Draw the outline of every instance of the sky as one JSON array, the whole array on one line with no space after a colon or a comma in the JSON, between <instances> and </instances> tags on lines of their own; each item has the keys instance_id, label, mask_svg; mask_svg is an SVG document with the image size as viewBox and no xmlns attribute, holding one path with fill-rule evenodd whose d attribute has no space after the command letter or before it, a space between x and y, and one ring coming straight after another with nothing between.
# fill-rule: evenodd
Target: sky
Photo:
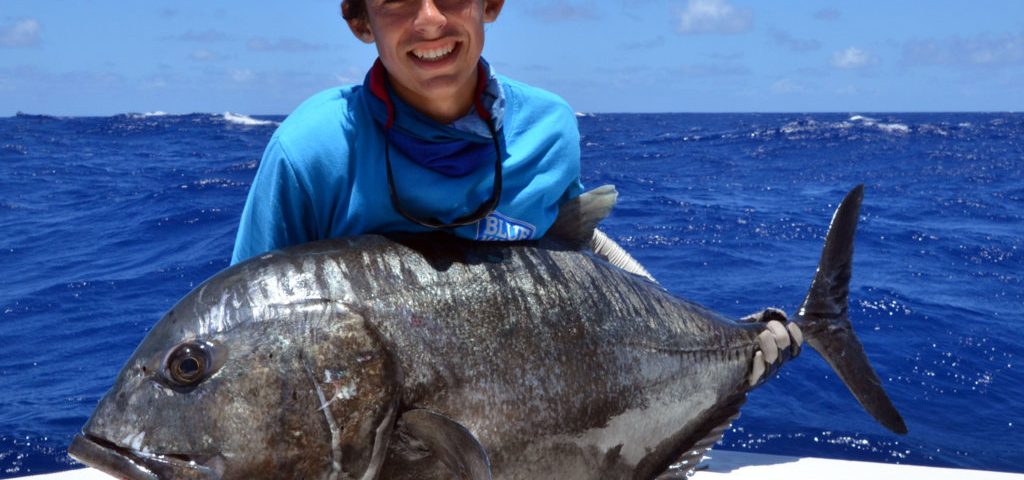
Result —
<instances>
[{"instance_id":1,"label":"sky","mask_svg":"<svg viewBox=\"0 0 1024 480\"><path fill-rule=\"evenodd\" d=\"M500 73L559 94L579 112L821 112L1024 111L1024 0L854 0L508 0L499 19L487 27L484 55ZM133 112L287 114L305 98L335 85L360 82L376 56L375 48L355 40L339 15L338 0L75 0L0 0L0 117L23 113L83 116Z\"/></svg>"}]
</instances>

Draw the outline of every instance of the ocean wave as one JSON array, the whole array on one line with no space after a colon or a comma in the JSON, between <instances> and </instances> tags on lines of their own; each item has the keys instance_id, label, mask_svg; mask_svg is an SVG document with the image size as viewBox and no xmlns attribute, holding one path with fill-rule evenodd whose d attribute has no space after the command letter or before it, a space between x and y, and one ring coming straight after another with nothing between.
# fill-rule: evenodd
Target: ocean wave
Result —
<instances>
[{"instance_id":1,"label":"ocean wave","mask_svg":"<svg viewBox=\"0 0 1024 480\"><path fill-rule=\"evenodd\" d=\"M836 122L818 121L811 119L805 119L803 120L791 121L779 128L778 132L791 137L806 134L815 134L833 131L844 132L855 126L849 121Z\"/></svg>"},{"instance_id":2,"label":"ocean wave","mask_svg":"<svg viewBox=\"0 0 1024 480\"><path fill-rule=\"evenodd\" d=\"M887 133L902 134L906 134L910 133L910 127L902 123L883 123L876 119L860 115L852 115L848 120L848 122L859 122L864 126L877 128Z\"/></svg>"},{"instance_id":3,"label":"ocean wave","mask_svg":"<svg viewBox=\"0 0 1024 480\"><path fill-rule=\"evenodd\" d=\"M906 125L899 123L894 123L886 124L881 123L874 125L878 128L886 132L891 133L897 133L906 134L910 132L910 128Z\"/></svg>"},{"instance_id":4,"label":"ocean wave","mask_svg":"<svg viewBox=\"0 0 1024 480\"><path fill-rule=\"evenodd\" d=\"M926 133L939 135L944 137L949 135L949 131L943 127L929 124L925 124L918 127L918 131L922 133Z\"/></svg>"},{"instance_id":5,"label":"ocean wave","mask_svg":"<svg viewBox=\"0 0 1024 480\"><path fill-rule=\"evenodd\" d=\"M225 121L234 124L248 126L255 126L278 125L278 122L267 120L261 120L246 115L231 113L233 112L226 112L220 117Z\"/></svg>"},{"instance_id":6,"label":"ocean wave","mask_svg":"<svg viewBox=\"0 0 1024 480\"><path fill-rule=\"evenodd\" d=\"M195 189L220 188L228 188L242 186L246 186L243 184L229 179L217 178L206 178L202 179L196 180L186 184L181 184L176 187L182 190Z\"/></svg>"},{"instance_id":7,"label":"ocean wave","mask_svg":"<svg viewBox=\"0 0 1024 480\"><path fill-rule=\"evenodd\" d=\"M828 128L829 124L822 124L814 120L801 120L797 121L793 121L789 122L780 128L780 132L784 134L789 135L800 133L817 131L823 128Z\"/></svg>"},{"instance_id":8,"label":"ocean wave","mask_svg":"<svg viewBox=\"0 0 1024 480\"><path fill-rule=\"evenodd\" d=\"M24 145L18 144L4 144L0 149L0 151L9 152L23 156L28 154L28 149Z\"/></svg>"},{"instance_id":9,"label":"ocean wave","mask_svg":"<svg viewBox=\"0 0 1024 480\"><path fill-rule=\"evenodd\" d=\"M48 120L60 120L65 117L60 117L51 115L39 114L33 114L17 111L14 117L22 119Z\"/></svg>"},{"instance_id":10,"label":"ocean wave","mask_svg":"<svg viewBox=\"0 0 1024 480\"><path fill-rule=\"evenodd\" d=\"M157 111L141 113L133 113L135 112L125 114L124 116L130 119L143 119L157 117L163 117L178 116L176 115L172 115L164 111Z\"/></svg>"}]
</instances>

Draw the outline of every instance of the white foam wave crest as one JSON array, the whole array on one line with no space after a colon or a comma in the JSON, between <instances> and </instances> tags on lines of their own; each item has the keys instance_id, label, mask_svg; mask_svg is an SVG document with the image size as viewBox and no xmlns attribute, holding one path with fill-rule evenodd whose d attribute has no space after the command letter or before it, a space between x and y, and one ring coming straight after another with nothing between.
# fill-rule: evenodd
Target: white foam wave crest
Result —
<instances>
[{"instance_id":1,"label":"white foam wave crest","mask_svg":"<svg viewBox=\"0 0 1024 480\"><path fill-rule=\"evenodd\" d=\"M178 116L176 115L172 115L166 112L162 111L152 111L154 112L136 113L128 113L124 114L127 118L134 119L144 119L158 117L167 117Z\"/></svg>"},{"instance_id":2,"label":"white foam wave crest","mask_svg":"<svg viewBox=\"0 0 1024 480\"><path fill-rule=\"evenodd\" d=\"M862 121L866 123L875 123L878 121L877 120L873 118L860 115L852 115L848 120L848 121L853 122Z\"/></svg>"},{"instance_id":3,"label":"white foam wave crest","mask_svg":"<svg viewBox=\"0 0 1024 480\"><path fill-rule=\"evenodd\" d=\"M225 112L222 116L223 120L229 123L248 126L278 125L278 123L273 121L256 119L246 115L231 113L233 112Z\"/></svg>"},{"instance_id":4,"label":"white foam wave crest","mask_svg":"<svg viewBox=\"0 0 1024 480\"><path fill-rule=\"evenodd\" d=\"M819 122L809 119L807 120L795 121L787 123L778 130L785 135L792 135L806 133L815 133L827 130L840 130L847 129L853 126L850 122Z\"/></svg>"},{"instance_id":5,"label":"white foam wave crest","mask_svg":"<svg viewBox=\"0 0 1024 480\"><path fill-rule=\"evenodd\" d=\"M888 133L895 133L906 134L910 132L910 128L906 125L899 123L882 123L874 125L878 128Z\"/></svg>"},{"instance_id":6,"label":"white foam wave crest","mask_svg":"<svg viewBox=\"0 0 1024 480\"><path fill-rule=\"evenodd\" d=\"M853 115L848 120L848 122L861 122L864 126L877 128L887 133L904 134L910 133L910 127L901 123L881 123L876 119L860 115Z\"/></svg>"}]
</instances>

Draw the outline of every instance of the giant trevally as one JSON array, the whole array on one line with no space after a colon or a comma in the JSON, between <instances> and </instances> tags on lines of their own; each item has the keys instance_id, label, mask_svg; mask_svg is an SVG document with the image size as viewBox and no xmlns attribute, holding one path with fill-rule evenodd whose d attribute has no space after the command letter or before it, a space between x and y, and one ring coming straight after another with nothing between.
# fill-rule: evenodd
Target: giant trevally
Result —
<instances>
[{"instance_id":1,"label":"giant trevally","mask_svg":"<svg viewBox=\"0 0 1024 480\"><path fill-rule=\"evenodd\" d=\"M689 472L728 427L751 390L800 349L803 338L829 362L866 410L889 429L902 434L906 426L882 388L847 320L847 292L862 186L851 191L835 213L809 294L791 320L774 308L736 321L675 297L649 278L624 271L593 255L586 246L598 221L610 211L617 194L608 186L586 194L563 208L548 237L537 242L469 242L443 234L369 235L317 242L269 253L223 270L184 297L149 331L68 451L75 459L124 479L394 479L398 478L527 479L646 479Z\"/></svg>"}]
</instances>

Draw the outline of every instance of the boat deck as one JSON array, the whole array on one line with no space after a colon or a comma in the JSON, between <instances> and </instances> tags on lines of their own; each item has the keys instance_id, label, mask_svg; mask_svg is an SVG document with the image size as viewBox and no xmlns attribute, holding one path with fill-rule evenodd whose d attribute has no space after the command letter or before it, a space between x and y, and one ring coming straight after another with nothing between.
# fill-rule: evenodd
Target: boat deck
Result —
<instances>
[{"instance_id":1,"label":"boat deck","mask_svg":"<svg viewBox=\"0 0 1024 480\"><path fill-rule=\"evenodd\" d=\"M697 472L692 478L696 480L758 480L775 479L798 480L818 480L825 478L832 480L854 480L898 478L902 480L1024 480L1024 474L1007 473L987 471L864 462L815 458L801 458L741 452L716 450L712 452L712 458L706 462L708 468ZM77 469L63 472L25 477L20 480L108 480L114 478L92 469Z\"/></svg>"}]
</instances>

